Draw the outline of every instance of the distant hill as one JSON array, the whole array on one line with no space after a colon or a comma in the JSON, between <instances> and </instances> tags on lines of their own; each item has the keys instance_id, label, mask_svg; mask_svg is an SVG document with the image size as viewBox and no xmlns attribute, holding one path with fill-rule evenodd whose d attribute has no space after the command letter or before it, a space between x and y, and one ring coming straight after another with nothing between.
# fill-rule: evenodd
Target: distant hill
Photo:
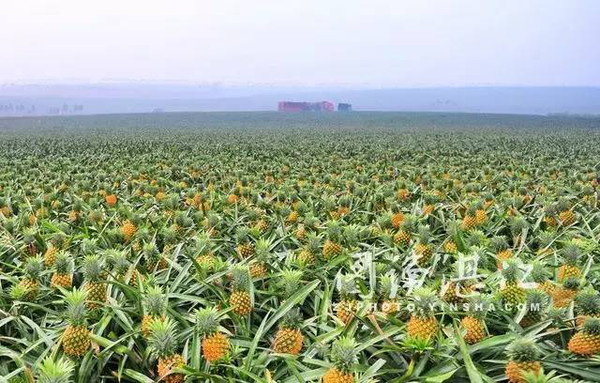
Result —
<instances>
[{"instance_id":1,"label":"distant hill","mask_svg":"<svg viewBox=\"0 0 600 383\"><path fill-rule=\"evenodd\" d=\"M304 101L326 100L351 103L354 109L360 111L427 111L532 114L600 114L600 87L479 87L392 89L330 89L323 87L312 87L224 86L216 84L195 86L175 84L102 83L98 84L82 84L0 85L0 116L93 114L192 111L264 111L275 110L279 100Z\"/></svg>"}]
</instances>

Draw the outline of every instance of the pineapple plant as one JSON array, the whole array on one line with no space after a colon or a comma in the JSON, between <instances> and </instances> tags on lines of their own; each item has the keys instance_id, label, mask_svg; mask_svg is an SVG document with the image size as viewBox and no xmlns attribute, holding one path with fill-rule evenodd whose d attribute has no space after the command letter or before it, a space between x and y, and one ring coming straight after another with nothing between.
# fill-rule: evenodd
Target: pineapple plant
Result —
<instances>
[{"instance_id":1,"label":"pineapple plant","mask_svg":"<svg viewBox=\"0 0 600 383\"><path fill-rule=\"evenodd\" d=\"M581 274L581 270L579 266L580 259L582 255L581 250L577 245L573 244L568 244L562 251L562 265L559 267L557 275L558 282L560 283L564 282L567 278L572 277L579 277Z\"/></svg>"},{"instance_id":2,"label":"pineapple plant","mask_svg":"<svg viewBox=\"0 0 600 383\"><path fill-rule=\"evenodd\" d=\"M355 381L352 371L354 367L358 362L357 342L352 338L344 337L335 341L331 348L330 355L332 365L325 373L322 377L322 383L354 383Z\"/></svg>"},{"instance_id":3,"label":"pineapple plant","mask_svg":"<svg viewBox=\"0 0 600 383\"><path fill-rule=\"evenodd\" d=\"M56 259L54 263L54 268L55 270L51 278L51 285L55 287L61 287L67 289L72 286L74 263L72 258L67 252L61 251L56 255Z\"/></svg>"},{"instance_id":4,"label":"pineapple plant","mask_svg":"<svg viewBox=\"0 0 600 383\"><path fill-rule=\"evenodd\" d=\"M304 337L300 329L301 323L301 315L299 310L289 310L280 323L272 344L272 348L274 352L296 355L301 351L304 341Z\"/></svg>"},{"instance_id":5,"label":"pineapple plant","mask_svg":"<svg viewBox=\"0 0 600 383\"><path fill-rule=\"evenodd\" d=\"M68 355L72 357L80 357L87 353L91 346L90 331L87 326L87 311L86 307L87 291L80 289L74 289L65 294L64 299L67 306L65 312L68 324L62 335L62 343L63 351Z\"/></svg>"},{"instance_id":6,"label":"pineapple plant","mask_svg":"<svg viewBox=\"0 0 600 383\"><path fill-rule=\"evenodd\" d=\"M229 303L232 308L234 313L241 316L249 315L253 309L253 299L250 293L251 281L249 270L247 266L238 266L233 267L232 274L233 280L232 287L232 291L229 299Z\"/></svg>"},{"instance_id":7,"label":"pineapple plant","mask_svg":"<svg viewBox=\"0 0 600 383\"><path fill-rule=\"evenodd\" d=\"M505 371L506 374L510 383L525 383L527 382L524 376L525 372L529 372L539 376L541 369L541 364L539 360L540 356L540 350L533 340L526 338L520 338L512 342L507 349L507 354L509 358L509 361L506 366Z\"/></svg>"},{"instance_id":8,"label":"pineapple plant","mask_svg":"<svg viewBox=\"0 0 600 383\"><path fill-rule=\"evenodd\" d=\"M529 327L542 321L545 312L548 307L548 297L543 291L536 289L527 290L525 304L525 313L523 317L520 322L520 325L524 328Z\"/></svg>"},{"instance_id":9,"label":"pineapple plant","mask_svg":"<svg viewBox=\"0 0 600 383\"><path fill-rule=\"evenodd\" d=\"M577 313L576 320L576 324L579 329L583 324L586 319L591 317L600 318L600 293L591 287L590 287L577 294L575 298L575 312Z\"/></svg>"},{"instance_id":10,"label":"pineapple plant","mask_svg":"<svg viewBox=\"0 0 600 383\"><path fill-rule=\"evenodd\" d=\"M487 297L478 294L468 299L468 308L466 316L462 318L460 323L462 328L465 332L464 335L464 339L467 344L474 344L480 342L485 338L486 332L485 317L489 308L490 303Z\"/></svg>"},{"instance_id":11,"label":"pineapple plant","mask_svg":"<svg viewBox=\"0 0 600 383\"><path fill-rule=\"evenodd\" d=\"M341 236L342 238L342 229L337 221L330 221L327 226L327 238L323 246L322 254L324 259L328 260L329 259L339 255L342 253Z\"/></svg>"},{"instance_id":12,"label":"pineapple plant","mask_svg":"<svg viewBox=\"0 0 600 383\"><path fill-rule=\"evenodd\" d=\"M263 278L267 276L267 266L271 248L271 244L269 240L260 239L256 242L255 249L255 257L249 266L250 272L252 278Z\"/></svg>"},{"instance_id":13,"label":"pineapple plant","mask_svg":"<svg viewBox=\"0 0 600 383\"><path fill-rule=\"evenodd\" d=\"M492 239L490 243L493 249L496 256L496 262L498 270L502 270L503 265L506 261L512 257L512 252L508 244L506 237L502 236L497 236Z\"/></svg>"},{"instance_id":14,"label":"pineapple plant","mask_svg":"<svg viewBox=\"0 0 600 383\"><path fill-rule=\"evenodd\" d=\"M306 245L302 247L297 257L298 261L303 264L308 265L314 264L317 256L321 253L321 237L315 233L309 233L307 236L307 241Z\"/></svg>"},{"instance_id":15,"label":"pineapple plant","mask_svg":"<svg viewBox=\"0 0 600 383\"><path fill-rule=\"evenodd\" d=\"M503 281L503 286L500 291L501 296L505 305L512 310L516 309L516 306L525 302L526 296L526 291L520 284L523 272L520 268L520 262L516 259L513 258L506 262L506 267L504 267L502 271Z\"/></svg>"},{"instance_id":16,"label":"pineapple plant","mask_svg":"<svg viewBox=\"0 0 600 383\"><path fill-rule=\"evenodd\" d=\"M167 317L165 320L154 320L150 325L150 335L148 340L148 344L153 354L158 359L157 370L158 379L166 383L180 383L184 381L184 375L175 371L177 369L185 366L185 360L182 355L178 352L178 335L175 323L172 319Z\"/></svg>"},{"instance_id":17,"label":"pineapple plant","mask_svg":"<svg viewBox=\"0 0 600 383\"><path fill-rule=\"evenodd\" d=\"M381 311L387 315L392 315L399 311L400 307L400 304L398 300L398 287L397 276L394 272L390 272L380 277L379 295L380 295L382 301L381 304Z\"/></svg>"},{"instance_id":18,"label":"pineapple plant","mask_svg":"<svg viewBox=\"0 0 600 383\"><path fill-rule=\"evenodd\" d=\"M40 277L43 270L43 265L42 260L38 257L30 257L25 260L25 262L23 267L24 277L19 281L19 285L24 292L21 299L28 301L34 301L38 296L40 289Z\"/></svg>"},{"instance_id":19,"label":"pineapple plant","mask_svg":"<svg viewBox=\"0 0 600 383\"><path fill-rule=\"evenodd\" d=\"M235 238L236 236L237 245L236 249L239 256L243 259L249 258L254 255L255 249L254 245L251 241L250 234L250 230L246 227L240 227L236 229Z\"/></svg>"},{"instance_id":20,"label":"pineapple plant","mask_svg":"<svg viewBox=\"0 0 600 383\"><path fill-rule=\"evenodd\" d=\"M98 255L87 255L83 262L84 287L87 292L87 307L90 309L96 309L102 306L105 302L107 298L107 286L103 279L105 273L103 260Z\"/></svg>"},{"instance_id":21,"label":"pineapple plant","mask_svg":"<svg viewBox=\"0 0 600 383\"><path fill-rule=\"evenodd\" d=\"M478 220L476 215L477 213L477 208L475 205L471 205L467 210L465 215L463 218L462 222L462 226L461 226L463 230L468 231L472 229L478 224Z\"/></svg>"},{"instance_id":22,"label":"pineapple plant","mask_svg":"<svg viewBox=\"0 0 600 383\"><path fill-rule=\"evenodd\" d=\"M354 296L356 292L356 283L354 275L345 275L339 274L336 283L336 287L340 299L335 308L337 318L347 325L350 323L358 311L358 303Z\"/></svg>"},{"instance_id":23,"label":"pineapple plant","mask_svg":"<svg viewBox=\"0 0 600 383\"><path fill-rule=\"evenodd\" d=\"M168 305L166 296L163 294L162 289L158 286L149 286L146 290L142 303L145 312L142 318L141 327L141 332L145 339L151 335L150 326L153 321L159 320L163 321L166 316L166 310Z\"/></svg>"},{"instance_id":24,"label":"pineapple plant","mask_svg":"<svg viewBox=\"0 0 600 383\"><path fill-rule=\"evenodd\" d=\"M137 229L135 224L134 222L130 220L126 220L122 225L120 228L122 234L124 239L128 242L132 240L132 239L136 233Z\"/></svg>"},{"instance_id":25,"label":"pineapple plant","mask_svg":"<svg viewBox=\"0 0 600 383\"><path fill-rule=\"evenodd\" d=\"M438 303L435 293L430 288L419 288L412 293L412 306L411 315L407 325L408 337L428 341L432 341L438 330L438 322L435 316L435 308Z\"/></svg>"},{"instance_id":26,"label":"pineapple plant","mask_svg":"<svg viewBox=\"0 0 600 383\"><path fill-rule=\"evenodd\" d=\"M417 244L415 246L415 260L417 264L422 267L426 266L432 258L433 254L432 235L429 226L425 225L418 228L419 235Z\"/></svg>"},{"instance_id":27,"label":"pineapple plant","mask_svg":"<svg viewBox=\"0 0 600 383\"><path fill-rule=\"evenodd\" d=\"M201 347L203 357L209 362L213 363L223 359L227 356L230 348L230 343L228 338L223 332L219 331L219 312L214 308L206 308L196 311L196 327L199 333L202 337Z\"/></svg>"},{"instance_id":28,"label":"pineapple plant","mask_svg":"<svg viewBox=\"0 0 600 383\"><path fill-rule=\"evenodd\" d=\"M393 240L395 244L401 247L409 247L412 236L412 232L413 234L416 230L416 218L412 215L406 215L400 226L400 230L394 235Z\"/></svg>"},{"instance_id":29,"label":"pineapple plant","mask_svg":"<svg viewBox=\"0 0 600 383\"><path fill-rule=\"evenodd\" d=\"M558 201L555 208L559 211L559 215L558 215L561 225L565 226L569 226L575 224L577 220L577 216L573 211L570 203L567 199L563 198Z\"/></svg>"},{"instance_id":30,"label":"pineapple plant","mask_svg":"<svg viewBox=\"0 0 600 383\"><path fill-rule=\"evenodd\" d=\"M580 287L580 283L578 279L574 277L569 277L564 281L562 285L557 287L554 292L552 296L553 306L557 308L565 308L569 306L573 301Z\"/></svg>"},{"instance_id":31,"label":"pineapple plant","mask_svg":"<svg viewBox=\"0 0 600 383\"><path fill-rule=\"evenodd\" d=\"M534 261L532 266L531 275L532 280L537 284L537 288L542 291L549 296L552 296L556 286L554 284L549 278L550 274L547 270L544 263L539 261Z\"/></svg>"},{"instance_id":32,"label":"pineapple plant","mask_svg":"<svg viewBox=\"0 0 600 383\"><path fill-rule=\"evenodd\" d=\"M67 383L71 382L71 378L75 368L74 364L71 360L61 357L55 361L52 357L46 357L37 369L37 378L36 382L41 383Z\"/></svg>"},{"instance_id":33,"label":"pineapple plant","mask_svg":"<svg viewBox=\"0 0 600 383\"><path fill-rule=\"evenodd\" d=\"M582 328L569 340L568 347L569 351L578 355L585 356L600 355L600 318L587 318L583 324Z\"/></svg>"}]
</instances>

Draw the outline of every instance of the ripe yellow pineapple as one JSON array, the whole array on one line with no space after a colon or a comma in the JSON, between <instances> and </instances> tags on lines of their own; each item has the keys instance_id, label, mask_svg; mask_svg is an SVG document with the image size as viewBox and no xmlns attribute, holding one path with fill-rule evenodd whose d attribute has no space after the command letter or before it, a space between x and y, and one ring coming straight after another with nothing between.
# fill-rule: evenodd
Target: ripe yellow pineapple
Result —
<instances>
[{"instance_id":1,"label":"ripe yellow pineapple","mask_svg":"<svg viewBox=\"0 0 600 383\"><path fill-rule=\"evenodd\" d=\"M539 375L541 368L541 363L539 362L540 352L536 344L531 339L523 338L515 340L508 348L507 353L509 361L504 369L510 383L527 383L523 373L530 372L536 375Z\"/></svg>"},{"instance_id":2,"label":"ripe yellow pineapple","mask_svg":"<svg viewBox=\"0 0 600 383\"><path fill-rule=\"evenodd\" d=\"M52 267L54 264L56 259L56 255L58 251L58 250L53 244L49 245L44 254L44 265L47 267Z\"/></svg>"},{"instance_id":3,"label":"ripe yellow pineapple","mask_svg":"<svg viewBox=\"0 0 600 383\"><path fill-rule=\"evenodd\" d=\"M197 311L196 316L196 326L202 338L201 346L203 358L212 363L222 359L226 357L230 348L230 342L226 335L219 331L219 315L217 310L213 308L205 308Z\"/></svg>"},{"instance_id":4,"label":"ripe yellow pineapple","mask_svg":"<svg viewBox=\"0 0 600 383\"><path fill-rule=\"evenodd\" d=\"M299 310L290 310L284 317L275 336L272 346L273 351L280 353L285 353L293 355L297 355L301 350L303 345L304 337L301 332L300 327L301 323L301 319Z\"/></svg>"},{"instance_id":5,"label":"ripe yellow pineapple","mask_svg":"<svg viewBox=\"0 0 600 383\"><path fill-rule=\"evenodd\" d=\"M562 286L558 286L554 291L553 296L552 294L553 306L556 308L565 308L569 306L574 299L577 294L580 284L578 279L574 277L569 277L563 282Z\"/></svg>"},{"instance_id":6,"label":"ripe yellow pineapple","mask_svg":"<svg viewBox=\"0 0 600 383\"><path fill-rule=\"evenodd\" d=\"M572 210L570 202L565 199L561 199L557 204L557 210L559 211L559 215L558 215L561 225L565 226L569 226L575 224L577 220L577 216Z\"/></svg>"},{"instance_id":7,"label":"ripe yellow pineapple","mask_svg":"<svg viewBox=\"0 0 600 383\"><path fill-rule=\"evenodd\" d=\"M241 316L249 315L253 309L253 300L249 292L250 284L251 282L248 267L244 266L235 266L232 271L233 277L233 281L232 292L229 299L229 305L233 308L233 312Z\"/></svg>"},{"instance_id":8,"label":"ripe yellow pineapple","mask_svg":"<svg viewBox=\"0 0 600 383\"><path fill-rule=\"evenodd\" d=\"M135 224L132 221L128 220L123 223L123 224L120 229L122 234L125 241L130 241L133 237L135 234L137 229Z\"/></svg>"},{"instance_id":9,"label":"ripe yellow pineapple","mask_svg":"<svg viewBox=\"0 0 600 383\"><path fill-rule=\"evenodd\" d=\"M108 195L106 195L105 200L106 204L110 207L114 207L117 203L117 199L116 195L112 194Z\"/></svg>"},{"instance_id":10,"label":"ripe yellow pineapple","mask_svg":"<svg viewBox=\"0 0 600 383\"><path fill-rule=\"evenodd\" d=\"M407 324L408 336L412 338L432 341L437 332L438 328L438 322L434 315L434 309L438 302L435 294L431 289L425 288L420 288L414 291L412 299L412 309L411 316Z\"/></svg>"},{"instance_id":11,"label":"ripe yellow pineapple","mask_svg":"<svg viewBox=\"0 0 600 383\"><path fill-rule=\"evenodd\" d=\"M64 299L67 305L66 313L68 324L62 336L62 346L65 354L74 357L81 357L91 348L90 332L87 326L86 319L87 314L85 305L87 293L83 290L75 289L66 293Z\"/></svg>"},{"instance_id":12,"label":"ripe yellow pineapple","mask_svg":"<svg viewBox=\"0 0 600 383\"><path fill-rule=\"evenodd\" d=\"M453 254L457 253L458 249L457 244L451 239L449 239L444 242L444 250L446 253Z\"/></svg>"},{"instance_id":13,"label":"ripe yellow pineapple","mask_svg":"<svg viewBox=\"0 0 600 383\"><path fill-rule=\"evenodd\" d=\"M475 227L478 223L478 221L476 215L476 211L477 211L476 207L472 206L467 209L465 216L464 216L462 221L462 225L461 225L463 230L468 231Z\"/></svg>"},{"instance_id":14,"label":"ripe yellow pineapple","mask_svg":"<svg viewBox=\"0 0 600 383\"><path fill-rule=\"evenodd\" d=\"M589 318L585 320L582 328L570 340L568 346L570 352L583 356L600 355L600 319L596 318Z\"/></svg>"},{"instance_id":15,"label":"ripe yellow pineapple","mask_svg":"<svg viewBox=\"0 0 600 383\"><path fill-rule=\"evenodd\" d=\"M412 215L405 215L404 219L400 225L400 230L394 235L393 239L394 243L398 246L405 247L409 247L412 235L412 232L416 231L416 218Z\"/></svg>"},{"instance_id":16,"label":"ripe yellow pineapple","mask_svg":"<svg viewBox=\"0 0 600 383\"><path fill-rule=\"evenodd\" d=\"M490 305L490 298L479 295L475 295L469 299L468 306L468 315L461 320L461 327L465 330L464 339L467 344L474 344L483 340L486 334L485 317Z\"/></svg>"},{"instance_id":17,"label":"ripe yellow pineapple","mask_svg":"<svg viewBox=\"0 0 600 383\"><path fill-rule=\"evenodd\" d=\"M178 345L178 336L174 321L167 317L164 321L158 320L153 321L150 325L150 336L148 340L149 347L153 353L158 359L157 370L157 374L160 380L166 383L180 383L184 381L184 375L174 371L178 368L185 367L185 361L181 354L177 353Z\"/></svg>"},{"instance_id":18,"label":"ripe yellow pineapple","mask_svg":"<svg viewBox=\"0 0 600 383\"><path fill-rule=\"evenodd\" d=\"M358 360L356 347L357 345L353 338L343 337L333 343L330 354L330 358L332 365L325 373L322 377L322 383L354 383L355 381L352 371Z\"/></svg>"},{"instance_id":19,"label":"ripe yellow pineapple","mask_svg":"<svg viewBox=\"0 0 600 383\"><path fill-rule=\"evenodd\" d=\"M392 224L395 229L399 228L404 220L404 215L402 212L398 211L399 212L394 213L392 217Z\"/></svg>"}]
</instances>

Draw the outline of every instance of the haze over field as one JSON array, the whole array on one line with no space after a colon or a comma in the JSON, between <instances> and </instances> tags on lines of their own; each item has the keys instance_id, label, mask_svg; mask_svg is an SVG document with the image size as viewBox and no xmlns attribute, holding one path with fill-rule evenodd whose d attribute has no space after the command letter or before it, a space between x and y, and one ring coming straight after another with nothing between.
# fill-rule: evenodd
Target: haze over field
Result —
<instances>
[{"instance_id":1,"label":"haze over field","mask_svg":"<svg viewBox=\"0 0 600 383\"><path fill-rule=\"evenodd\" d=\"M123 1L26 0L4 4L0 19L0 105L0 115L168 111L189 110L272 110L279 99L329 98L353 103L358 110L428 110L525 113L600 113L600 73L597 69L600 53L591 37L600 35L600 3L593 0L559 1L409 1L374 0L370 2L341 0L321 1L259 1L226 0L221 2L136 0Z\"/></svg>"}]
</instances>

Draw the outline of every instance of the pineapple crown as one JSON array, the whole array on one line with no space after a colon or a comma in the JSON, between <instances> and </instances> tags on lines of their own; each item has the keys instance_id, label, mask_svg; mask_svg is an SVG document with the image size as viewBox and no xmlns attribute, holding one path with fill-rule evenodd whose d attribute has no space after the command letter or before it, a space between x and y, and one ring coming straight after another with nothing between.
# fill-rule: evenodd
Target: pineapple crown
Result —
<instances>
[{"instance_id":1,"label":"pineapple crown","mask_svg":"<svg viewBox=\"0 0 600 383\"><path fill-rule=\"evenodd\" d=\"M235 235L236 241L239 243L245 243L249 241L250 228L243 226L239 226L241 227L236 228Z\"/></svg>"},{"instance_id":2,"label":"pineapple crown","mask_svg":"<svg viewBox=\"0 0 600 383\"><path fill-rule=\"evenodd\" d=\"M421 243L426 244L430 242L432 238L431 230L429 225L420 225L418 229L419 238Z\"/></svg>"},{"instance_id":3,"label":"pineapple crown","mask_svg":"<svg viewBox=\"0 0 600 383\"><path fill-rule=\"evenodd\" d=\"M73 271L74 264L73 260L68 252L62 251L57 253L55 261L55 268L57 273L62 274L67 274Z\"/></svg>"},{"instance_id":4,"label":"pineapple crown","mask_svg":"<svg viewBox=\"0 0 600 383\"><path fill-rule=\"evenodd\" d=\"M336 287L342 299L344 299L350 296L356 292L356 287L355 278L353 275L345 274L347 275L339 274L336 281Z\"/></svg>"},{"instance_id":5,"label":"pineapple crown","mask_svg":"<svg viewBox=\"0 0 600 383\"><path fill-rule=\"evenodd\" d=\"M143 300L144 305L149 315L157 316L161 316L165 313L167 306L167 298L162 292L161 288L157 286L150 286L147 290Z\"/></svg>"},{"instance_id":6,"label":"pineapple crown","mask_svg":"<svg viewBox=\"0 0 600 383\"><path fill-rule=\"evenodd\" d=\"M340 225L337 221L329 221L327 224L327 233L329 240L333 241L334 242L339 242L341 237L342 237L342 229Z\"/></svg>"},{"instance_id":7,"label":"pineapple crown","mask_svg":"<svg viewBox=\"0 0 600 383\"><path fill-rule=\"evenodd\" d=\"M399 288L397 280L397 275L393 272L384 275L380 277L380 295L385 298L389 299L393 299L397 297L398 289Z\"/></svg>"},{"instance_id":8,"label":"pineapple crown","mask_svg":"<svg viewBox=\"0 0 600 383\"><path fill-rule=\"evenodd\" d=\"M565 211L569 210L571 207L571 205L569 201L565 198L561 198L557 203L556 206L557 210L562 212Z\"/></svg>"},{"instance_id":9,"label":"pineapple crown","mask_svg":"<svg viewBox=\"0 0 600 383\"><path fill-rule=\"evenodd\" d=\"M415 290L413 295L414 309L413 315L420 317L429 317L433 316L436 304L438 303L438 299L434 291L429 288L422 287Z\"/></svg>"},{"instance_id":10,"label":"pineapple crown","mask_svg":"<svg viewBox=\"0 0 600 383\"><path fill-rule=\"evenodd\" d=\"M468 313L472 316L481 319L485 317L491 306L491 299L489 296L478 294L468 297Z\"/></svg>"},{"instance_id":11,"label":"pineapple crown","mask_svg":"<svg viewBox=\"0 0 600 383\"><path fill-rule=\"evenodd\" d=\"M502 274L506 282L515 282L519 281L523 273L520 267L520 261L517 259L510 259L506 261L506 266L502 269Z\"/></svg>"},{"instance_id":12,"label":"pineapple crown","mask_svg":"<svg viewBox=\"0 0 600 383\"><path fill-rule=\"evenodd\" d=\"M143 245L142 250L146 258L152 258L158 254L158 249L155 243L153 242L148 242Z\"/></svg>"},{"instance_id":13,"label":"pineapple crown","mask_svg":"<svg viewBox=\"0 0 600 383\"><path fill-rule=\"evenodd\" d=\"M546 268L544 263L540 261L534 261L532 266L531 275L533 281L537 283L542 283L546 281L547 281L550 276L550 274Z\"/></svg>"},{"instance_id":14,"label":"pineapple crown","mask_svg":"<svg viewBox=\"0 0 600 383\"><path fill-rule=\"evenodd\" d=\"M71 360L64 358L60 358L55 361L50 357L46 357L38 368L37 374L38 376L37 383L69 383L71 380L71 374L73 373L75 366Z\"/></svg>"},{"instance_id":15,"label":"pineapple crown","mask_svg":"<svg viewBox=\"0 0 600 383\"><path fill-rule=\"evenodd\" d=\"M153 354L160 358L170 357L176 353L178 346L178 340L175 322L170 318L168 317L163 320L154 320L149 324L150 334L148 341L149 346Z\"/></svg>"},{"instance_id":16,"label":"pineapple crown","mask_svg":"<svg viewBox=\"0 0 600 383\"><path fill-rule=\"evenodd\" d=\"M248 266L237 265L232 268L233 286L233 290L240 291L246 291L249 289L250 279L250 275L249 271Z\"/></svg>"},{"instance_id":17,"label":"pineapple crown","mask_svg":"<svg viewBox=\"0 0 600 383\"><path fill-rule=\"evenodd\" d=\"M527 221L522 217L518 216L520 217L515 217L510 223L510 230L513 235L520 235L521 233L528 225Z\"/></svg>"},{"instance_id":18,"label":"pineapple crown","mask_svg":"<svg viewBox=\"0 0 600 383\"><path fill-rule=\"evenodd\" d=\"M257 258L262 259L263 259L267 258L271 249L271 241L267 240L268 239L260 238L262 239L257 240L255 246L255 251Z\"/></svg>"},{"instance_id":19,"label":"pineapple crown","mask_svg":"<svg viewBox=\"0 0 600 383\"><path fill-rule=\"evenodd\" d=\"M280 285L283 290L284 296L288 297L294 294L299 289L303 272L299 270L294 270L288 269L283 271L282 270L281 279L279 282Z\"/></svg>"},{"instance_id":20,"label":"pineapple crown","mask_svg":"<svg viewBox=\"0 0 600 383\"><path fill-rule=\"evenodd\" d=\"M280 328L291 329L297 329L301 327L302 321L302 317L300 309L296 308L289 311L284 315L279 325Z\"/></svg>"},{"instance_id":21,"label":"pineapple crown","mask_svg":"<svg viewBox=\"0 0 600 383\"><path fill-rule=\"evenodd\" d=\"M539 360L540 355L540 351L538 347L535 343L533 339L527 338L519 338L514 341L508 346L507 350L507 354L510 360L518 362L524 362L535 361Z\"/></svg>"},{"instance_id":22,"label":"pineapple crown","mask_svg":"<svg viewBox=\"0 0 600 383\"><path fill-rule=\"evenodd\" d=\"M103 264L102 260L99 256L95 255L89 255L84 258L83 265L83 269L84 277L87 281L92 282L96 282L100 280L103 272Z\"/></svg>"},{"instance_id":23,"label":"pineapple crown","mask_svg":"<svg viewBox=\"0 0 600 383\"><path fill-rule=\"evenodd\" d=\"M335 341L332 346L330 356L331 360L335 367L341 371L345 372L349 372L352 368L358 361L358 356L357 345L356 341L352 338L347 337L343 337Z\"/></svg>"},{"instance_id":24,"label":"pineapple crown","mask_svg":"<svg viewBox=\"0 0 600 383\"><path fill-rule=\"evenodd\" d=\"M580 286L580 282L578 278L574 277L569 277L563 282L563 286L565 289L572 290L578 290Z\"/></svg>"},{"instance_id":25,"label":"pineapple crown","mask_svg":"<svg viewBox=\"0 0 600 383\"><path fill-rule=\"evenodd\" d=\"M355 225L349 225L344 228L343 233L346 243L349 247L354 247L358 245L359 241L360 232L358 227Z\"/></svg>"},{"instance_id":26,"label":"pineapple crown","mask_svg":"<svg viewBox=\"0 0 600 383\"><path fill-rule=\"evenodd\" d=\"M533 312L539 312L544 311L548 304L548 297L543 291L535 289L528 289L526 297L526 307L528 311Z\"/></svg>"},{"instance_id":27,"label":"pineapple crown","mask_svg":"<svg viewBox=\"0 0 600 383\"><path fill-rule=\"evenodd\" d=\"M540 248L544 248L549 246L553 241L555 237L555 233L551 231L541 231L537 239Z\"/></svg>"},{"instance_id":28,"label":"pineapple crown","mask_svg":"<svg viewBox=\"0 0 600 383\"><path fill-rule=\"evenodd\" d=\"M318 254L320 251L321 242L321 238L318 234L314 233L309 233L307 237L307 249L313 254Z\"/></svg>"},{"instance_id":29,"label":"pineapple crown","mask_svg":"<svg viewBox=\"0 0 600 383\"><path fill-rule=\"evenodd\" d=\"M37 232L35 229L31 228L28 228L23 231L23 236L25 243L30 244L36 241Z\"/></svg>"},{"instance_id":30,"label":"pineapple crown","mask_svg":"<svg viewBox=\"0 0 600 383\"><path fill-rule=\"evenodd\" d=\"M38 257L30 257L26 259L24 266L24 273L29 279L34 280L38 280L43 270L43 266L42 259Z\"/></svg>"},{"instance_id":31,"label":"pineapple crown","mask_svg":"<svg viewBox=\"0 0 600 383\"><path fill-rule=\"evenodd\" d=\"M58 248L62 248L66 242L67 238L67 236L62 232L56 232L52 237L51 241L52 245Z\"/></svg>"},{"instance_id":32,"label":"pineapple crown","mask_svg":"<svg viewBox=\"0 0 600 383\"><path fill-rule=\"evenodd\" d=\"M95 240L87 238L85 238L81 243L81 249L82 253L86 254L90 254L94 253L97 249L97 244Z\"/></svg>"},{"instance_id":33,"label":"pineapple crown","mask_svg":"<svg viewBox=\"0 0 600 383\"><path fill-rule=\"evenodd\" d=\"M556 206L553 204L546 204L548 205L544 206L544 213L545 215L550 217L555 215L557 210Z\"/></svg>"},{"instance_id":34,"label":"pineapple crown","mask_svg":"<svg viewBox=\"0 0 600 383\"><path fill-rule=\"evenodd\" d=\"M406 214L403 221L401 226L403 230L410 232L414 232L416 231L417 223L417 219L414 215L410 214Z\"/></svg>"},{"instance_id":35,"label":"pineapple crown","mask_svg":"<svg viewBox=\"0 0 600 383\"><path fill-rule=\"evenodd\" d=\"M487 241L487 238L484 232L480 230L473 230L467 239L468 244L471 246L479 247L484 246Z\"/></svg>"},{"instance_id":36,"label":"pineapple crown","mask_svg":"<svg viewBox=\"0 0 600 383\"><path fill-rule=\"evenodd\" d=\"M68 321L71 325L76 326L84 325L86 321L87 312L85 304L87 296L87 291L80 289L75 288L71 291L66 292L64 296L64 300L67 306L65 313Z\"/></svg>"},{"instance_id":37,"label":"pineapple crown","mask_svg":"<svg viewBox=\"0 0 600 383\"><path fill-rule=\"evenodd\" d=\"M577 265L580 258L582 254L581 250L577 245L573 244L570 244L565 247L562 250L564 261L567 265L571 265L573 266Z\"/></svg>"},{"instance_id":38,"label":"pineapple crown","mask_svg":"<svg viewBox=\"0 0 600 383\"><path fill-rule=\"evenodd\" d=\"M600 293L596 291L592 288L589 288L579 293L575 298L575 305L577 312L582 314L589 315L595 315L600 314Z\"/></svg>"},{"instance_id":39,"label":"pineapple crown","mask_svg":"<svg viewBox=\"0 0 600 383\"><path fill-rule=\"evenodd\" d=\"M586 319L582 328L582 332L586 333L591 335L600 336L600 319L591 317Z\"/></svg>"},{"instance_id":40,"label":"pineapple crown","mask_svg":"<svg viewBox=\"0 0 600 383\"><path fill-rule=\"evenodd\" d=\"M201 335L205 336L213 334L218 330L219 324L219 314L216 308L212 307L208 307L201 309L197 310L196 315L196 325L198 330Z\"/></svg>"},{"instance_id":41,"label":"pineapple crown","mask_svg":"<svg viewBox=\"0 0 600 383\"><path fill-rule=\"evenodd\" d=\"M508 242L505 236L496 236L492 238L490 243L495 252L505 251L509 247Z\"/></svg>"},{"instance_id":42,"label":"pineapple crown","mask_svg":"<svg viewBox=\"0 0 600 383\"><path fill-rule=\"evenodd\" d=\"M385 229L389 229L393 227L393 222L392 218L389 214L385 214L377 218L377 224L380 228Z\"/></svg>"}]
</instances>

